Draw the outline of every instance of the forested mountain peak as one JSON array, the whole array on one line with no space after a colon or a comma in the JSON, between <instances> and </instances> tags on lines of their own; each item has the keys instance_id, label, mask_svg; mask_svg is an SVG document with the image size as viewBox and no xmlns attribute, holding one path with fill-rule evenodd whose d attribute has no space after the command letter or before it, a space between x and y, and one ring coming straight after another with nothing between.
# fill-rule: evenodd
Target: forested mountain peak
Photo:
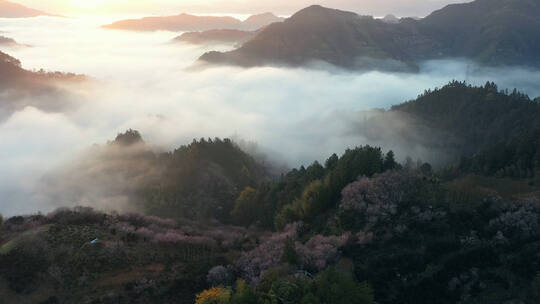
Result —
<instances>
[{"instance_id":1,"label":"forested mountain peak","mask_svg":"<svg viewBox=\"0 0 540 304\"><path fill-rule=\"evenodd\" d=\"M136 210L155 215L179 218L197 219L202 221L219 220L228 223L235 199L241 190L248 186L255 187L265 181L271 179L265 167L258 163L254 158L243 151L230 139L201 139L168 152L159 152L156 148L146 145L138 131L130 129L125 132L118 134L115 140L105 145L97 145L79 157L77 166L66 168L45 179L42 185L47 197L52 197L56 201L69 205L82 204L89 201L102 208L113 210Z\"/></svg>"},{"instance_id":2,"label":"forested mountain peak","mask_svg":"<svg viewBox=\"0 0 540 304\"><path fill-rule=\"evenodd\" d=\"M540 113L540 104L532 100L526 95L516 90L510 91L500 91L494 82L488 82L483 86L473 86L463 82L453 81L447 85L433 90L427 90L416 99L399 105L393 106L392 111L404 112L410 114L426 123L430 128L448 131L466 141L462 144L471 152L477 152L491 145L523 135L536 129L540 126L536 118Z\"/></svg>"},{"instance_id":3,"label":"forested mountain peak","mask_svg":"<svg viewBox=\"0 0 540 304\"><path fill-rule=\"evenodd\" d=\"M294 14L289 18L289 22L294 21L310 21L312 22L318 19L315 18L354 18L359 16L355 13L342 10L324 7L320 5L313 5L302 9ZM324 21L324 19L320 19L319 21Z\"/></svg>"},{"instance_id":4,"label":"forested mountain peak","mask_svg":"<svg viewBox=\"0 0 540 304\"><path fill-rule=\"evenodd\" d=\"M431 59L464 58L470 59L486 65L538 65L540 50L540 10L537 2L529 0L494 0L496 1L478 0L470 3L449 5L420 20L408 18L400 22L389 23L349 12L326 8L318 5L311 6L301 10L288 19L282 24L270 26L246 44L234 51L222 53L213 52L202 55L201 60L205 62L248 66L267 65L306 65L313 61L322 61L350 69L382 69L395 68L395 61L410 67L415 63ZM377 60L394 61L394 65L384 64L377 64Z\"/></svg>"},{"instance_id":5,"label":"forested mountain peak","mask_svg":"<svg viewBox=\"0 0 540 304\"><path fill-rule=\"evenodd\" d=\"M113 143L118 144L124 146L130 146L135 144L142 143L144 142L140 133L136 130L135 130L130 129L123 133L119 133L116 137Z\"/></svg>"}]
</instances>

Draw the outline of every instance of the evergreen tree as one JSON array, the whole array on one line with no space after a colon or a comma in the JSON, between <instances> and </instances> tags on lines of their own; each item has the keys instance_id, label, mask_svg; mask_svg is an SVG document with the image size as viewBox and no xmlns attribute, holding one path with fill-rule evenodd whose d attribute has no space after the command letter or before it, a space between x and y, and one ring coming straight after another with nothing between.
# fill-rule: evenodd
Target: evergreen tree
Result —
<instances>
[{"instance_id":1,"label":"evergreen tree","mask_svg":"<svg viewBox=\"0 0 540 304\"><path fill-rule=\"evenodd\" d=\"M386 155L384 161L384 165L383 163L384 170L392 170L397 168L397 164L395 161L395 157L394 152L390 150Z\"/></svg>"}]
</instances>

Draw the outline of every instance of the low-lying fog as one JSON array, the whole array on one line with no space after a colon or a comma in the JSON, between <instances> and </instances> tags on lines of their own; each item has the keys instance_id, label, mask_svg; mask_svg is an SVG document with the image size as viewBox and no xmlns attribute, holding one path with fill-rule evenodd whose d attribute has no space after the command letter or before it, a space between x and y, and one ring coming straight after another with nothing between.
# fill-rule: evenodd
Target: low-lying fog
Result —
<instances>
[{"instance_id":1,"label":"low-lying fog","mask_svg":"<svg viewBox=\"0 0 540 304\"><path fill-rule=\"evenodd\" d=\"M533 96L540 96L540 72L518 68L498 69L479 68L464 61L424 62L419 74L408 74L379 72L357 73L337 70L269 68L244 69L233 67L218 67L195 71L189 68L198 57L209 49L179 44L171 44L170 40L181 33L164 32L140 33L100 29L99 25L109 23L111 19L60 18L41 17L29 19L0 19L0 30L3 34L31 47L0 49L21 60L25 68L55 70L85 74L95 79L95 83L84 90L74 89L75 106L53 114L32 106L10 114L0 122L0 213L7 215L49 210L53 206L43 205L34 186L44 174L60 166L76 162L77 154L95 143L101 144L114 138L116 134L130 128L139 130L147 142L160 149L169 149L191 142L192 138L234 136L257 143L291 166L310 163L314 160L323 160L332 153L341 153L345 148L368 143L360 131L351 131L353 123L362 117L360 111L375 108L384 108L414 98L426 89L441 86L453 79L466 80L473 84L483 84L488 80L497 82L500 88L517 88ZM408 155L429 159L429 151L419 145L400 149L395 142L382 139L375 142L387 149L395 149L401 159ZM231 48L223 45L219 50Z\"/></svg>"}]
</instances>

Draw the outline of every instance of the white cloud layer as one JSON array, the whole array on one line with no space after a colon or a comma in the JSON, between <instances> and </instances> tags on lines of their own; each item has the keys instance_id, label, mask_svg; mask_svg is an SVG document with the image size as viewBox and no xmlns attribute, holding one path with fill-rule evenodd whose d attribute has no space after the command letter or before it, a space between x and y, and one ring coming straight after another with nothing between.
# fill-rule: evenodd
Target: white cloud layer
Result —
<instances>
[{"instance_id":1,"label":"white cloud layer","mask_svg":"<svg viewBox=\"0 0 540 304\"><path fill-rule=\"evenodd\" d=\"M359 73L336 70L329 71L305 69L265 68L244 69L232 67L222 67L196 71L187 69L206 49L168 43L178 32L135 33L103 30L97 26L108 20L60 18L35 18L26 20L0 20L0 29L18 41L35 47L5 51L21 60L26 68L43 68L87 74L95 78L97 83L89 89L75 92L77 107L67 109L62 113L49 113L37 108L28 107L12 114L0 124L0 212L8 215L48 210L51 206L42 205L34 186L43 174L61 165L75 161L77 153L95 143L103 143L129 128L138 129L149 143L164 149L170 149L191 142L192 138L236 136L257 142L262 146L275 151L292 166L309 163L315 159L322 160L334 152L341 153L345 148L368 143L361 135L350 131L351 123L360 118L359 111L374 108L384 108L414 98L426 89L441 86L453 79L466 80L474 84L482 84L489 80L496 81L501 88L518 88L533 96L540 96L540 72L521 68L495 69L484 69L463 61L424 62L421 73L411 74L377 72ZM389 142L379 141L386 148L399 149ZM425 153L420 146L416 151L407 151L403 153Z\"/></svg>"}]
</instances>

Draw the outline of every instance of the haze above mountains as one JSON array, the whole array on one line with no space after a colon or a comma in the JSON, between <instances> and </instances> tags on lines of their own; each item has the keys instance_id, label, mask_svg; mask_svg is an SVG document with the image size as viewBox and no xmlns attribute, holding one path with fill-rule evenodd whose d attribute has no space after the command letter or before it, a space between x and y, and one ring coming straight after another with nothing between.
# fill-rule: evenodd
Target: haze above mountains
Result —
<instances>
[{"instance_id":1,"label":"haze above mountains","mask_svg":"<svg viewBox=\"0 0 540 304\"><path fill-rule=\"evenodd\" d=\"M189 32L173 40L196 44L232 44L239 48L225 52L208 52L200 57L201 62L213 64L228 64L246 67L272 65L305 66L322 62L348 69L370 70L375 69L406 71L416 71L420 61L439 59L468 59L487 66L520 65L540 66L540 4L533 0L478 0L470 3L452 4L440 9L421 19L405 18L399 19L392 15L379 19L315 5L301 10L286 20L269 13L254 15L244 21L228 16L197 16L184 13L179 15L122 20L103 26L105 28L138 31L154 31L161 30ZM0 1L0 14L10 17L27 17L49 14L6 1Z\"/></svg>"}]
</instances>

